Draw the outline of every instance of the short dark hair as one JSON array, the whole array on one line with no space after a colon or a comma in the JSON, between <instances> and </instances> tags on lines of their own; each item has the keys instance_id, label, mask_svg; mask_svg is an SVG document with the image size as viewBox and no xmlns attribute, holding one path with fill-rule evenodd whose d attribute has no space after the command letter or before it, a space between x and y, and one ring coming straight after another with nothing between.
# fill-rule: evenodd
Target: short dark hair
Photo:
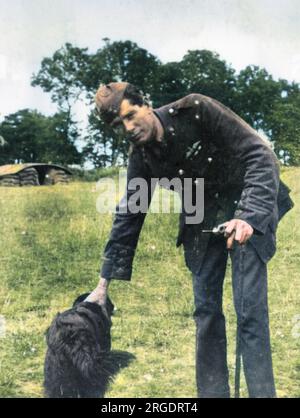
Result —
<instances>
[{"instance_id":1,"label":"short dark hair","mask_svg":"<svg viewBox=\"0 0 300 418\"><path fill-rule=\"evenodd\" d=\"M129 83L126 88L124 92L123 99L125 99L129 100L132 105L144 106L143 105L149 106L149 102L147 97L146 97L142 91L135 86Z\"/></svg>"}]
</instances>

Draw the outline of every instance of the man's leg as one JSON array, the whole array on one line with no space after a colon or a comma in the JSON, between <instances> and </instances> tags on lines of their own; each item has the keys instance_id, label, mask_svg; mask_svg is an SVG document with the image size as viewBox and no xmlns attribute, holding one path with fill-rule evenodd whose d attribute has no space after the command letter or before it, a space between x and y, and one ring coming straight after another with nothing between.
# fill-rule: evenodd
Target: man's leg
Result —
<instances>
[{"instance_id":1,"label":"man's leg","mask_svg":"<svg viewBox=\"0 0 300 418\"><path fill-rule=\"evenodd\" d=\"M260 259L251 243L248 242L242 246L236 244L231 252L232 266L232 279L235 307L237 315L241 351L245 376L250 397L275 397L276 395L273 374L270 341L268 312L267 289L267 265Z\"/></svg>"},{"instance_id":2,"label":"man's leg","mask_svg":"<svg viewBox=\"0 0 300 418\"><path fill-rule=\"evenodd\" d=\"M230 393L228 381L227 354L227 346L225 326L225 319L223 314L222 305L223 285L226 268L228 253L226 249L224 237L222 238L212 236L209 241L199 269L193 276L193 285L195 305L195 309L194 316L196 324L196 373L198 396L202 398L212 398L229 397Z\"/></svg>"}]
</instances>

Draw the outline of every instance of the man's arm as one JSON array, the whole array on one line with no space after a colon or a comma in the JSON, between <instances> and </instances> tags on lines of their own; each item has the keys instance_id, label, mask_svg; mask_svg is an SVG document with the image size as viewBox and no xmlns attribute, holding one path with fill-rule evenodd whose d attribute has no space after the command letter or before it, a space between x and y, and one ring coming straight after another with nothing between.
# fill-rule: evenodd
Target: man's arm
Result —
<instances>
[{"instance_id":1,"label":"man's arm","mask_svg":"<svg viewBox=\"0 0 300 418\"><path fill-rule=\"evenodd\" d=\"M126 191L120 202L117 206L114 220L109 239L105 247L103 257L103 262L101 270L101 277L108 279L127 280L131 280L132 269L132 265L135 252L139 237L154 190L151 190L151 179L142 159L142 153L135 149L130 156L128 166ZM146 191L143 190L143 195L146 199L147 204L142 206L145 210L136 212L132 210L133 195L137 193L137 188L132 186L134 179L142 179L145 185Z\"/></svg>"},{"instance_id":2,"label":"man's arm","mask_svg":"<svg viewBox=\"0 0 300 418\"><path fill-rule=\"evenodd\" d=\"M134 188L129 188L131 180L138 178L144 179L147 189L146 193L147 201L147 210L150 204L154 189L151 189L151 179L143 162L141 152L134 150L130 156L128 165L126 190L125 194L117 206L114 220L109 239L106 245L104 252L99 284L86 300L92 302L97 302L103 305L105 304L109 285L111 279L125 280L129 281L131 278L133 260L140 233L145 219L146 213L139 212L137 213L132 213L129 203L131 197L138 191Z\"/></svg>"}]
</instances>

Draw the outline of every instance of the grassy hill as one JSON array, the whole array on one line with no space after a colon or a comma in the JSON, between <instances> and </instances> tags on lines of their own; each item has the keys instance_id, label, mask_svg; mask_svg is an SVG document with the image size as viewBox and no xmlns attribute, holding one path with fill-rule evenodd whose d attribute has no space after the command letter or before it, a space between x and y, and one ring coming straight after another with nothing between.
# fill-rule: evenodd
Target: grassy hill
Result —
<instances>
[{"instance_id":1,"label":"grassy hill","mask_svg":"<svg viewBox=\"0 0 300 418\"><path fill-rule=\"evenodd\" d=\"M0 188L1 233L0 250L0 324L5 323L6 331L0 329L0 397L42 397L43 365L45 350L45 332L56 313L69 307L76 296L92 289L97 284L100 258L111 227L112 215L99 214L96 209L98 194L94 183L74 182L67 186L60 186L33 188ZM193 305L191 277L184 263L182 249L175 248L178 220L178 214L160 214L148 213L135 258L132 283L113 281L110 287L110 295L117 308L113 321L113 349L132 353L136 358L118 374L106 397L196 397L194 357L195 327L192 317ZM300 168L284 170L282 177L293 190L292 196L297 206L280 223L278 234L278 251L269 265L269 298L272 344L275 375L279 397L300 397L300 308L299 304L300 286L300 182ZM234 374L235 320L232 298L230 272L228 268L224 291L224 309L226 313L229 345L228 354L231 382ZM242 386L242 396L247 396L244 380Z\"/></svg>"}]
</instances>

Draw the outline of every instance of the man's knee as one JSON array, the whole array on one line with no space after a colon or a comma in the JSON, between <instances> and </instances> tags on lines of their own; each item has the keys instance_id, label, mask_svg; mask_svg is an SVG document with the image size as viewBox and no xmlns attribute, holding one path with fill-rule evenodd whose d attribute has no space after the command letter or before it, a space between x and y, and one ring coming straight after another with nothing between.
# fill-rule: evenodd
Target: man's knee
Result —
<instances>
[{"instance_id":1,"label":"man's knee","mask_svg":"<svg viewBox=\"0 0 300 418\"><path fill-rule=\"evenodd\" d=\"M269 320L268 311L267 307L261 306L256 306L252 305L245 308L242 312L238 314L238 321L243 329L248 332L250 332L259 333L265 329L269 327Z\"/></svg>"},{"instance_id":2,"label":"man's knee","mask_svg":"<svg viewBox=\"0 0 300 418\"><path fill-rule=\"evenodd\" d=\"M213 323L212 322L225 319L224 318L224 317L222 309L219 304L206 302L201 304L196 307L194 312L193 317L196 322L196 323L206 321Z\"/></svg>"}]
</instances>

